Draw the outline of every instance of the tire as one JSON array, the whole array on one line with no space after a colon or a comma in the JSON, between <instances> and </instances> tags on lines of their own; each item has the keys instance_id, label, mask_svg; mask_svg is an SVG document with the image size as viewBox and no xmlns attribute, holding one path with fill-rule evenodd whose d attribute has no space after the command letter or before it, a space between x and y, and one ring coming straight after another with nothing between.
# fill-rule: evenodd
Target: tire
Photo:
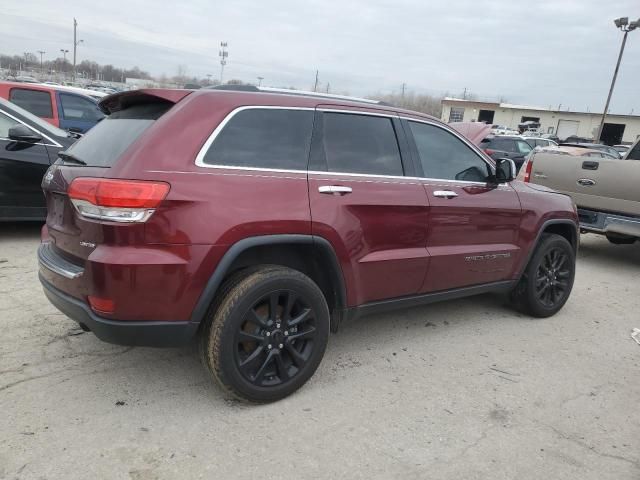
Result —
<instances>
[{"instance_id":1,"label":"tire","mask_svg":"<svg viewBox=\"0 0 640 480\"><path fill-rule=\"evenodd\" d=\"M223 389L238 398L255 403L264 403L282 399L300 388L315 372L324 354L329 336L330 318L328 306L321 290L311 279L296 270L274 266L267 266L237 275L226 282L208 314L200 338L200 351L203 364Z\"/></svg>"},{"instance_id":2,"label":"tire","mask_svg":"<svg viewBox=\"0 0 640 480\"><path fill-rule=\"evenodd\" d=\"M619 234L606 234L606 237L609 242L616 245L625 245L632 244L636 241L636 237Z\"/></svg>"},{"instance_id":3,"label":"tire","mask_svg":"<svg viewBox=\"0 0 640 480\"><path fill-rule=\"evenodd\" d=\"M512 304L521 312L534 317L544 318L554 315L563 307L570 295L575 275L575 251L569 242L562 236L555 234L543 234L540 241L523 274L518 284L511 293Z\"/></svg>"}]
</instances>

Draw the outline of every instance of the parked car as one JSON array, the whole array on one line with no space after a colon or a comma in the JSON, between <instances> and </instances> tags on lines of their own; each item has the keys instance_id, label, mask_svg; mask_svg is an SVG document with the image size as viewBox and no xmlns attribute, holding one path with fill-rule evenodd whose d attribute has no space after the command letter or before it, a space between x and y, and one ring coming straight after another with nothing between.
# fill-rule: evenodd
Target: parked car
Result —
<instances>
[{"instance_id":1,"label":"parked car","mask_svg":"<svg viewBox=\"0 0 640 480\"><path fill-rule=\"evenodd\" d=\"M105 117L98 107L96 100L88 96L77 93L66 87L37 84L6 82L0 82L0 97L10 101L59 128L75 132L84 133Z\"/></svg>"},{"instance_id":2,"label":"parked car","mask_svg":"<svg viewBox=\"0 0 640 480\"><path fill-rule=\"evenodd\" d=\"M564 305L572 288L578 232L577 216L570 197L513 180L516 166L507 158L495 162L454 130L432 117L367 101L306 94L263 93L254 86L254 91L180 90L147 89L108 96L100 104L110 115L70 148L42 180L49 211L39 251L40 277L46 295L57 308L105 341L122 344L163 346L183 344L198 336L202 361L220 385L240 398L258 402L273 401L294 392L311 377L323 357L330 330L336 331L341 322L364 314L493 291L510 292L515 306L536 317L552 316Z\"/></svg>"},{"instance_id":3,"label":"parked car","mask_svg":"<svg viewBox=\"0 0 640 480\"><path fill-rule=\"evenodd\" d=\"M521 136L531 147L531 148L535 149L536 147L541 148L553 146L557 146L558 144L552 140L545 138L539 137L535 137Z\"/></svg>"},{"instance_id":4,"label":"parked car","mask_svg":"<svg viewBox=\"0 0 640 480\"><path fill-rule=\"evenodd\" d=\"M519 180L542 185L572 196L577 206L582 231L605 235L608 240L615 244L626 244L635 242L640 236L640 190L638 186L640 179L640 144L636 143L635 147L629 151L624 159L613 158L605 152L577 147L567 147L561 146L556 149L545 149L533 153L520 173ZM560 159L555 150L562 151L565 156Z\"/></svg>"},{"instance_id":5,"label":"parked car","mask_svg":"<svg viewBox=\"0 0 640 480\"><path fill-rule=\"evenodd\" d=\"M560 142L558 143L568 143L572 144L587 143L593 143L593 140L575 135L571 135Z\"/></svg>"},{"instance_id":6,"label":"parked car","mask_svg":"<svg viewBox=\"0 0 640 480\"><path fill-rule=\"evenodd\" d=\"M67 132L53 126L12 103L0 98L0 221L44 220L46 216L45 200L41 187L41 183L44 173L56 159L59 150L68 148L77 138Z\"/></svg>"},{"instance_id":7,"label":"parked car","mask_svg":"<svg viewBox=\"0 0 640 480\"><path fill-rule=\"evenodd\" d=\"M508 127L503 125L492 125L491 128L493 134L496 135L519 135L519 131Z\"/></svg>"},{"instance_id":8,"label":"parked car","mask_svg":"<svg viewBox=\"0 0 640 480\"><path fill-rule=\"evenodd\" d=\"M564 146L597 150L608 155L611 158L617 159L621 158L620 152L613 147L606 145L602 144L588 143L579 143L563 142L559 145Z\"/></svg>"},{"instance_id":9,"label":"parked car","mask_svg":"<svg viewBox=\"0 0 640 480\"><path fill-rule=\"evenodd\" d=\"M479 146L494 160L501 158L508 158L514 161L516 165L517 171L519 171L527 156L533 149L527 141L519 136L510 136L503 135L499 136L490 136L485 138Z\"/></svg>"}]
</instances>

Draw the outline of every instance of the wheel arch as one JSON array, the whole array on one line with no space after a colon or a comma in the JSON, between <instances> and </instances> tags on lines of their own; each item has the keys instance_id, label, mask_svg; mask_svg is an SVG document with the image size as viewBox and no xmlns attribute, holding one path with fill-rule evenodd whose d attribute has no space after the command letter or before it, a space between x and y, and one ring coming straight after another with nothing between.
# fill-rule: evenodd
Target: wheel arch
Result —
<instances>
[{"instance_id":1,"label":"wheel arch","mask_svg":"<svg viewBox=\"0 0 640 480\"><path fill-rule=\"evenodd\" d=\"M540 242L543 234L548 233L557 234L567 239L572 246L575 253L577 254L579 243L579 233L578 226L572 219L551 219L543 222L537 232L535 240L532 242L530 250L527 255L526 260L521 266L518 273L517 278L521 278L534 253L536 248Z\"/></svg>"},{"instance_id":2,"label":"wheel arch","mask_svg":"<svg viewBox=\"0 0 640 480\"><path fill-rule=\"evenodd\" d=\"M331 244L326 240L317 236L298 234L287 234L285 235L268 235L245 238L232 245L223 256L208 281L191 315L191 322L200 323L206 314L220 287L229 276L242 269L258 264L268 264L284 266L300 271L309 277L317 284L324 294L331 313L332 331L336 330L346 306L346 290L343 274L336 254Z\"/></svg>"}]
</instances>

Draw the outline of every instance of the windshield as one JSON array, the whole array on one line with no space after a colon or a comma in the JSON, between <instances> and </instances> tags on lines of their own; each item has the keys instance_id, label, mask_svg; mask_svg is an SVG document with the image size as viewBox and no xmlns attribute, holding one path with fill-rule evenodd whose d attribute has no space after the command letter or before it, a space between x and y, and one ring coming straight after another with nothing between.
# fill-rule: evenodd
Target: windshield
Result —
<instances>
[{"instance_id":1,"label":"windshield","mask_svg":"<svg viewBox=\"0 0 640 480\"><path fill-rule=\"evenodd\" d=\"M54 126L29 112L15 104L0 97L0 105L10 113L14 113L27 119L34 124L33 126L40 130L43 133L60 137L65 137L69 136L68 132Z\"/></svg>"}]
</instances>

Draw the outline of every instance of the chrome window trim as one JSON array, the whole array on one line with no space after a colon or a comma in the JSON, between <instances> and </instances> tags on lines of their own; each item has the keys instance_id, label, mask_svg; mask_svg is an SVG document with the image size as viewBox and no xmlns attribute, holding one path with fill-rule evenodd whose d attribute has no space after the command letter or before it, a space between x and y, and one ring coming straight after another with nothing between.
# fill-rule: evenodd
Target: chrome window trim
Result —
<instances>
[{"instance_id":1,"label":"chrome window trim","mask_svg":"<svg viewBox=\"0 0 640 480\"><path fill-rule=\"evenodd\" d=\"M63 147L48 136L38 130L27 124L23 121L7 112L3 110L0 110L0 114L2 114L10 118L23 125L42 136L45 139L49 140L52 143L50 144L38 142L32 144L34 145L38 145L58 147ZM16 141L9 138L4 137L0 137L1 140Z\"/></svg>"},{"instance_id":2,"label":"chrome window trim","mask_svg":"<svg viewBox=\"0 0 640 480\"><path fill-rule=\"evenodd\" d=\"M319 171L303 169L280 169L259 167L220 165L208 164L204 163L204 156L216 138L229 121L238 113L242 111L254 109L319 111L323 112L378 116L384 118L394 118L428 124L439 128L455 136L468 146L475 154L491 168L495 169L494 165L478 152L477 147L454 130L444 127L433 121L398 115L397 113L369 112L339 108L323 107L319 108L261 105L247 105L238 107L229 112L209 136L197 154L195 161L195 165L202 168L229 170L264 172L296 174L321 175L355 177L361 177L387 179L414 180L434 181L465 185L476 185L485 186L485 182L466 181L428 177L383 175L373 174L338 172ZM193 172L170 172L174 173L195 173ZM509 184L503 183L498 186L505 186Z\"/></svg>"},{"instance_id":3,"label":"chrome window trim","mask_svg":"<svg viewBox=\"0 0 640 480\"><path fill-rule=\"evenodd\" d=\"M226 115L226 116L208 137L196 156L195 165L199 167L208 168L243 169L249 169L261 171L272 171L289 172L294 171L301 172L305 172L306 170L271 169L258 167L245 167L237 166L215 165L205 163L204 158L207 152L216 138L233 117L242 111L262 109L271 110L283 110L306 111L315 111L315 108L311 107L264 106L253 105L237 107Z\"/></svg>"}]
</instances>

